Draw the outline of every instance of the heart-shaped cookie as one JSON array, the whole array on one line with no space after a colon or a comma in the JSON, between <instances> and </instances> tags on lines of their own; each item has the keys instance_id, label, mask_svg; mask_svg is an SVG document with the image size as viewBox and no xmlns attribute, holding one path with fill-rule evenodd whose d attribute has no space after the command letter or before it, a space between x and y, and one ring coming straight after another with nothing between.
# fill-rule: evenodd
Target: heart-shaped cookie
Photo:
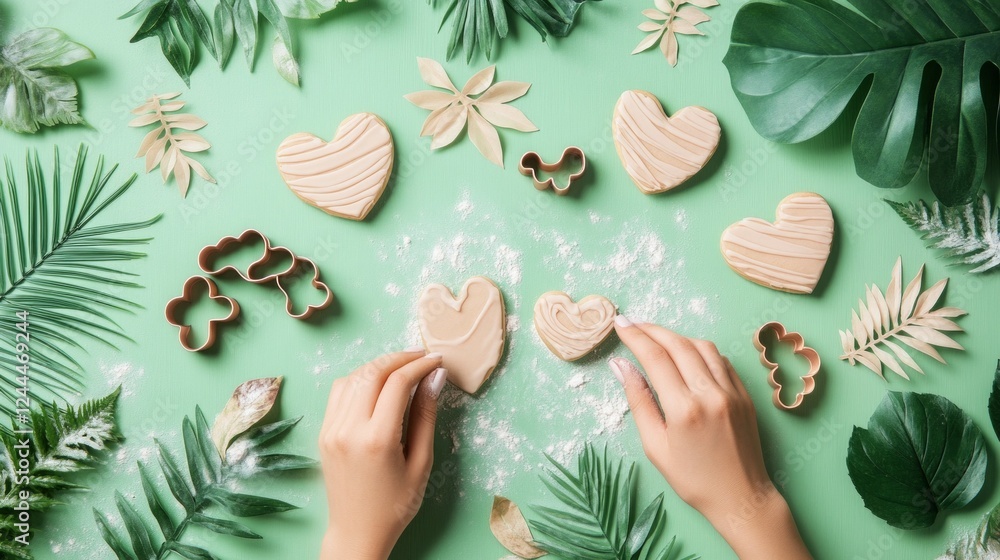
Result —
<instances>
[{"instance_id":1,"label":"heart-shaped cookie","mask_svg":"<svg viewBox=\"0 0 1000 560\"><path fill-rule=\"evenodd\" d=\"M297 133L285 139L277 150L277 162L280 173L287 186L302 200L333 215L353 220L363 220L379 199L390 178L394 157L393 141L388 126L377 116L370 113L359 113L346 118L339 126L334 140L327 142L309 133Z\"/></svg>"},{"instance_id":2,"label":"heart-shaped cookie","mask_svg":"<svg viewBox=\"0 0 1000 560\"><path fill-rule=\"evenodd\" d=\"M615 106L612 129L617 151L626 171L640 190L647 194L660 193L674 188L682 184L703 168L714 154L721 138L721 130L717 117L705 108L695 106L683 108L671 117L667 117L658 99L647 91L631 90L623 93Z\"/></svg>"},{"instance_id":3,"label":"heart-shaped cookie","mask_svg":"<svg viewBox=\"0 0 1000 560\"><path fill-rule=\"evenodd\" d=\"M595 295L588 296L575 303L565 292L553 291L541 295L534 306L534 324L541 340L556 356L565 361L576 361L589 353L611 334L617 310L613 303L603 296Z\"/></svg>"},{"instance_id":4,"label":"heart-shaped cookie","mask_svg":"<svg viewBox=\"0 0 1000 560\"><path fill-rule=\"evenodd\" d=\"M428 351L441 353L443 357L443 367L447 369L449 381L468 393L475 393L490 375L499 362L503 351L505 336L505 314L502 294L497 286L490 280L484 277L477 276L469 279L462 288L457 297L444 285L438 284L429 285L421 295L418 306L418 320L423 340Z\"/></svg>"},{"instance_id":5,"label":"heart-shaped cookie","mask_svg":"<svg viewBox=\"0 0 1000 560\"><path fill-rule=\"evenodd\" d=\"M757 218L748 218L728 227L722 235L721 248L725 259L731 268L748 280L776 290L800 294L812 293L819 281L830 253L834 231L834 218L828 203L820 195L812 193L798 193L789 196L780 202L776 211L777 220L773 224Z\"/></svg>"}]
</instances>

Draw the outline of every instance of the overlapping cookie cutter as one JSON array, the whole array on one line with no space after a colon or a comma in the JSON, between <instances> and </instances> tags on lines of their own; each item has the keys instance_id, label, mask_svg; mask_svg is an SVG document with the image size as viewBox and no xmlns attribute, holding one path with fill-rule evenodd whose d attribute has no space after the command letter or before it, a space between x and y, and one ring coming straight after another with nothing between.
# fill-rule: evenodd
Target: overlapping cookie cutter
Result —
<instances>
[{"instance_id":1,"label":"overlapping cookie cutter","mask_svg":"<svg viewBox=\"0 0 1000 560\"><path fill-rule=\"evenodd\" d=\"M815 375L821 370L821 359L818 353L813 348L805 346L803 335L797 332L788 332L783 324L774 320L761 326L756 332L753 338L754 345L760 353L760 363L769 370L768 383L773 388L772 401L777 408L785 410L792 410L798 408L803 402L806 396L812 393L815 389ZM793 343L793 354L803 356L809 362L809 368L807 374L800 377L804 388L797 394L793 404L785 404L781 399L781 394L782 385L777 381L776 375L780 365L767 359L766 348L761 339L765 331L773 331L777 337L778 342Z\"/></svg>"},{"instance_id":2,"label":"overlapping cookie cutter","mask_svg":"<svg viewBox=\"0 0 1000 560\"><path fill-rule=\"evenodd\" d=\"M332 290L320 278L320 270L313 260L303 257L295 256L293 265L286 273L276 278L276 284L285 297L285 308L286 312L290 317L301 320L305 320L309 318L317 311L326 308L332 303L334 298ZM298 314L294 313L294 304L289 293L283 284L282 280L294 275L303 265L307 265L311 267L313 271L313 276L310 282L312 286L325 292L325 298L322 303L314 305L308 305L305 310Z\"/></svg>"},{"instance_id":3,"label":"overlapping cookie cutter","mask_svg":"<svg viewBox=\"0 0 1000 560\"><path fill-rule=\"evenodd\" d=\"M573 146L565 148L558 161L548 164L534 151L527 152L520 159L518 167L520 173L531 178L536 189L543 190L550 188L558 195L566 195L575 180L579 179L586 172L586 158L582 148ZM562 169L568 161L578 160L580 164L580 170L568 176L565 186L558 186L554 178L550 177L543 181L539 179L538 174L540 170L549 173Z\"/></svg>"},{"instance_id":4,"label":"overlapping cookie cutter","mask_svg":"<svg viewBox=\"0 0 1000 560\"><path fill-rule=\"evenodd\" d=\"M234 272L241 278L249 282L260 284L267 283L275 280L280 276L290 273L295 266L295 256L289 248L272 245L269 239L259 231L254 229L247 229L238 236L230 236L224 237L214 245L207 245L198 254L198 266L206 273L212 275L221 275L227 272ZM214 260L217 255L234 245L242 245L249 242L254 238L261 240L264 246L264 252L262 256L248 266L246 271L241 270L232 265L226 265L220 268L214 267ZM287 257L291 263L286 271L260 276L254 274L256 270L282 258L282 256Z\"/></svg>"},{"instance_id":5,"label":"overlapping cookie cutter","mask_svg":"<svg viewBox=\"0 0 1000 560\"><path fill-rule=\"evenodd\" d=\"M186 280L183 286L181 296L169 300L165 307L164 313L168 323L180 329L179 337L181 346L189 352L197 352L205 350L213 346L216 340L218 326L222 323L234 321L240 313L240 306L236 300L220 294L216 283L210 278L203 276L192 276ZM207 288L207 294L211 300L226 302L230 307L230 312L226 317L219 319L210 319L208 325L208 332L206 340L200 346L194 346L190 340L192 329L191 325L182 323L178 318L180 306L194 303L192 296L193 289L197 283L203 283Z\"/></svg>"}]
</instances>

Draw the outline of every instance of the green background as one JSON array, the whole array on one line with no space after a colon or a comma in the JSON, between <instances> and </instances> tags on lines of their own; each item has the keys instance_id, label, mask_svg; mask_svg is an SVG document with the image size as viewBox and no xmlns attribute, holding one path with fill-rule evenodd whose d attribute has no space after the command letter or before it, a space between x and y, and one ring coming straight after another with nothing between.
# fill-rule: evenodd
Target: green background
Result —
<instances>
[{"instance_id":1,"label":"green background","mask_svg":"<svg viewBox=\"0 0 1000 560\"><path fill-rule=\"evenodd\" d=\"M424 89L414 57L444 58L447 36L436 32L441 12L417 0L362 0L314 21L292 23L304 81L300 90L284 82L271 67L267 29L253 74L237 52L223 73L206 54L188 89L168 67L155 41L128 44L139 20L117 21L131 3L45 0L2 2L3 37L28 27L55 26L94 50L98 59L72 68L81 86L82 113L92 127L63 127L27 137L0 131L1 151L19 163L26 148L61 146L67 159L81 141L121 166L120 179L143 168L133 155L144 132L127 128L130 109L155 92L183 91L189 110L210 122L202 132L214 147L201 159L220 181L216 187L196 179L186 200L155 175L145 176L103 219L140 219L162 212L147 258L134 266L146 288L130 294L146 311L118 318L135 343L121 342L119 351L91 343L81 360L88 371L88 398L124 383L120 421L127 440L105 468L85 480L93 489L48 516L33 546L40 558L109 558L92 522L91 506L110 511L115 488L135 499L139 488L134 461L149 461L153 436L177 450L182 417L199 405L214 415L237 384L255 377L285 375L281 414L306 418L284 444L290 452L313 455L329 383L377 354L414 343L413 302L425 283L441 281L458 289L466 277L481 273L499 282L514 320L509 353L477 400L445 395L432 494L397 548L394 558L499 558L505 554L488 530L492 494L500 492L524 506L546 499L539 480L546 450L567 458L588 439L638 463L642 498L665 490L669 532L678 534L683 551L711 559L734 557L705 520L678 499L644 458L629 416L618 426L622 400L602 358L627 351L612 340L593 361L562 364L544 349L530 326L533 301L544 291L565 289L577 297L601 292L635 318L668 324L688 335L711 338L731 356L755 399L769 468L788 480L783 488L808 543L818 558L933 558L1000 499L994 468L980 499L925 531L901 533L867 512L849 479L844 461L851 425L864 425L887 389L942 393L967 411L987 433L993 465L998 447L987 422L986 401L996 361L1000 279L948 267L892 214L880 197L907 199L928 194L923 184L888 194L859 180L853 172L846 122L802 146L773 146L756 135L730 89L723 59L732 20L742 1L730 0L711 10L704 37L681 37L680 64L672 69L658 51L628 55L644 35L635 29L651 0L611 0L586 6L571 37L545 44L521 21L496 56L498 79L532 82L530 94L514 102L541 130L534 134L503 131L506 170L490 165L466 139L433 155L418 131L427 113L403 100L403 94ZM339 300L339 310L308 324L287 318L274 291L225 281L221 288L244 305L244 322L223 332L218 352L206 355L183 352L160 310L196 270L195 255L202 246L249 227L259 228L275 241L317 261ZM868 371L841 361L837 329L845 327L866 283L884 286L899 254L908 280L925 261L931 280L953 275L946 302L970 310L959 339L968 352L946 351L947 367L919 357L928 375L884 382ZM335 218L304 205L283 186L273 161L276 145L287 135L304 130L329 138L342 118L357 111L375 111L390 125L396 144L397 172L377 211L362 224ZM830 201L838 222L836 242L820 288L811 296L786 296L749 283L728 269L716 246L725 226L748 215L771 219L778 200L798 191L818 191ZM627 88L653 91L669 111L702 104L717 114L724 130L722 146L708 167L686 188L660 196L644 196L632 185L617 159L610 136L611 111L618 96ZM191 544L206 546L223 558L315 558L327 517L319 471L262 483L261 492L304 506L299 512L249 521L263 542L191 533ZM818 390L803 413L777 411L749 338L757 326L775 318L803 334L825 359ZM516 170L517 156L531 149L551 159L568 144L585 148L592 172L575 197L536 191ZM445 63L453 80L460 85L487 61ZM995 195L996 171L991 168L990 191Z\"/></svg>"}]
</instances>

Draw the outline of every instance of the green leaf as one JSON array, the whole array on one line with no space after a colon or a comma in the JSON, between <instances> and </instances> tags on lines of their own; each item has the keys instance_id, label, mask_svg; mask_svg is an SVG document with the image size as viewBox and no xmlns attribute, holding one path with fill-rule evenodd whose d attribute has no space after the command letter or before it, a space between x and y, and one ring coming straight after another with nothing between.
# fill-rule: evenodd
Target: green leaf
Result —
<instances>
[{"instance_id":1,"label":"green leaf","mask_svg":"<svg viewBox=\"0 0 1000 560\"><path fill-rule=\"evenodd\" d=\"M267 454L258 456L255 460L255 466L262 471L283 471L309 469L313 468L317 466L317 462L310 458L298 455L280 454Z\"/></svg>"},{"instance_id":2,"label":"green leaf","mask_svg":"<svg viewBox=\"0 0 1000 560\"><path fill-rule=\"evenodd\" d=\"M254 55L256 50L257 36L257 12L251 7L250 0L233 0L233 11L235 30L236 35L243 47L248 66L252 71L254 64Z\"/></svg>"},{"instance_id":3,"label":"green leaf","mask_svg":"<svg viewBox=\"0 0 1000 560\"><path fill-rule=\"evenodd\" d=\"M116 505L131 539L132 548L138 558L145 560L156 560L156 555L152 543L151 536L138 513L130 503L120 493L116 492L115 497Z\"/></svg>"},{"instance_id":4,"label":"green leaf","mask_svg":"<svg viewBox=\"0 0 1000 560\"><path fill-rule=\"evenodd\" d=\"M190 560L216 560L216 557L204 549L176 542L172 542L168 544L168 549L173 551Z\"/></svg>"},{"instance_id":5,"label":"green leaf","mask_svg":"<svg viewBox=\"0 0 1000 560\"><path fill-rule=\"evenodd\" d=\"M150 510L157 522L165 539L170 539L176 529L162 501L141 464L139 464L138 468L144 493Z\"/></svg>"},{"instance_id":6,"label":"green leaf","mask_svg":"<svg viewBox=\"0 0 1000 560\"><path fill-rule=\"evenodd\" d=\"M146 12L144 19L131 41L133 43L153 37L159 38L163 55L186 84L190 86L190 77L198 61L198 48L200 43L204 43L214 58L221 58L216 47L211 24L207 20L196 0L161 0L155 3L144 2L122 17L129 17Z\"/></svg>"},{"instance_id":7,"label":"green leaf","mask_svg":"<svg viewBox=\"0 0 1000 560\"><path fill-rule=\"evenodd\" d=\"M980 82L983 66L1000 62L1000 12L995 3L946 0L849 0L853 10L832 0L773 0L743 5L734 20L731 47L724 61L730 71L733 89L757 132L773 141L791 143L812 138L832 125L856 94L865 99L854 126L853 147L857 175L880 188L898 188L910 183L921 166L926 147L929 182L938 199L950 206L969 202L982 184L988 158L988 118Z\"/></svg>"},{"instance_id":8,"label":"green leaf","mask_svg":"<svg viewBox=\"0 0 1000 560\"><path fill-rule=\"evenodd\" d=\"M169 488L174 497L182 504L185 510L189 513L196 511L197 504L195 497L176 464L165 448L157 440L158 456L159 462Z\"/></svg>"},{"instance_id":9,"label":"green leaf","mask_svg":"<svg viewBox=\"0 0 1000 560\"><path fill-rule=\"evenodd\" d=\"M54 126L60 124L83 124L84 120L79 113L77 99L78 89L74 80L62 71L63 67L94 58L94 54L83 45L73 42L61 31L49 28L41 28L28 31L16 37L0 50L0 99L5 100L0 106L0 126L19 133L34 133L44 126Z\"/></svg>"},{"instance_id":10,"label":"green leaf","mask_svg":"<svg viewBox=\"0 0 1000 560\"><path fill-rule=\"evenodd\" d=\"M135 555L131 553L125 543L113 530L105 515L96 509L93 509L95 519L103 538L115 554L119 560L137 560Z\"/></svg>"},{"instance_id":11,"label":"green leaf","mask_svg":"<svg viewBox=\"0 0 1000 560\"><path fill-rule=\"evenodd\" d=\"M342 2L352 2L358 0L274 0L284 17L299 19L314 19L318 18L322 15L333 10Z\"/></svg>"},{"instance_id":12,"label":"green leaf","mask_svg":"<svg viewBox=\"0 0 1000 560\"><path fill-rule=\"evenodd\" d=\"M939 511L955 510L965 506L978 495L983 485L988 464L984 436L965 413L950 401L940 396L925 394L889 392L870 419L868 429L855 427L850 439L847 462L850 477L868 509L894 527L911 530L928 527L933 524Z\"/></svg>"},{"instance_id":13,"label":"green leaf","mask_svg":"<svg viewBox=\"0 0 1000 560\"><path fill-rule=\"evenodd\" d=\"M232 0L220 0L216 7L213 23L213 35L216 46L216 51L219 55L217 59L221 68L225 67L231 55L234 46L235 36L235 24L232 4Z\"/></svg>"},{"instance_id":14,"label":"green leaf","mask_svg":"<svg viewBox=\"0 0 1000 560\"><path fill-rule=\"evenodd\" d=\"M274 65L280 75L287 81L295 86L299 86L299 65L280 37L276 37L272 46L272 57Z\"/></svg>"},{"instance_id":15,"label":"green leaf","mask_svg":"<svg viewBox=\"0 0 1000 560\"><path fill-rule=\"evenodd\" d=\"M299 508L295 506L282 501L269 498L233 492L221 487L214 487L207 496L229 513L238 517L252 517L285 512Z\"/></svg>"},{"instance_id":16,"label":"green leaf","mask_svg":"<svg viewBox=\"0 0 1000 560\"><path fill-rule=\"evenodd\" d=\"M994 379L992 390L989 399L988 404L989 416L995 433L1000 439L1000 360L998 364Z\"/></svg>"},{"instance_id":17,"label":"green leaf","mask_svg":"<svg viewBox=\"0 0 1000 560\"><path fill-rule=\"evenodd\" d=\"M251 539L260 539L264 538L241 524L227 520L213 518L200 514L196 514L191 517L191 522L217 533L230 535L242 538Z\"/></svg>"},{"instance_id":18,"label":"green leaf","mask_svg":"<svg viewBox=\"0 0 1000 560\"><path fill-rule=\"evenodd\" d=\"M905 223L920 234L922 239L933 241L931 247L944 250L946 257L958 263L973 266L972 273L981 273L1000 267L1000 207L993 207L986 193L981 193L976 199L967 204L951 207L943 206L936 201L929 205L923 201L903 203L886 200Z\"/></svg>"}]
</instances>

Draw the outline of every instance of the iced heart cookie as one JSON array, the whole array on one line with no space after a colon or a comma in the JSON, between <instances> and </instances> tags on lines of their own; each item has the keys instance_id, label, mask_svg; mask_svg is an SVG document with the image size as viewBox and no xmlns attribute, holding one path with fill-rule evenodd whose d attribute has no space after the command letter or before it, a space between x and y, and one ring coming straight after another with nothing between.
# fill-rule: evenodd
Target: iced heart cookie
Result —
<instances>
[{"instance_id":1,"label":"iced heart cookie","mask_svg":"<svg viewBox=\"0 0 1000 560\"><path fill-rule=\"evenodd\" d=\"M534 306L534 324L540 338L553 354L565 361L576 361L593 350L611 334L617 310L613 303L603 296L595 295L588 296L575 303L565 292L553 291L541 295Z\"/></svg>"},{"instance_id":2,"label":"iced heart cookie","mask_svg":"<svg viewBox=\"0 0 1000 560\"><path fill-rule=\"evenodd\" d=\"M632 90L623 93L615 106L612 129L617 151L626 171L640 190L647 194L660 193L674 188L682 184L703 168L714 154L721 138L721 129L717 118L713 113L702 107L685 107L669 118L656 97L646 91Z\"/></svg>"},{"instance_id":3,"label":"iced heart cookie","mask_svg":"<svg viewBox=\"0 0 1000 560\"><path fill-rule=\"evenodd\" d=\"M781 291L800 294L812 293L819 281L830 253L834 230L834 220L831 209L825 199L815 193L797 193L789 196L779 203L776 213L777 220L773 224L757 218L748 218L728 227L722 235L721 248L725 259L731 268L746 279L761 285Z\"/></svg>"},{"instance_id":4,"label":"iced heart cookie","mask_svg":"<svg viewBox=\"0 0 1000 560\"><path fill-rule=\"evenodd\" d=\"M462 288L457 297L444 285L438 284L429 285L421 295L418 305L418 321L425 346L429 352L437 352L443 354L443 367L447 369L449 380L465 392L474 394L490 375L499 362L503 351L505 336L505 313L502 294L497 286L485 277L477 276L469 279Z\"/></svg>"},{"instance_id":5,"label":"iced heart cookie","mask_svg":"<svg viewBox=\"0 0 1000 560\"><path fill-rule=\"evenodd\" d=\"M363 220L379 199L389 180L393 166L394 150L391 134L385 123L376 114L360 113L349 117L340 124L333 140L329 143L309 133L294 134L283 141L277 150L277 162L280 174L289 188L302 200L332 215L353 220Z\"/></svg>"}]
</instances>

